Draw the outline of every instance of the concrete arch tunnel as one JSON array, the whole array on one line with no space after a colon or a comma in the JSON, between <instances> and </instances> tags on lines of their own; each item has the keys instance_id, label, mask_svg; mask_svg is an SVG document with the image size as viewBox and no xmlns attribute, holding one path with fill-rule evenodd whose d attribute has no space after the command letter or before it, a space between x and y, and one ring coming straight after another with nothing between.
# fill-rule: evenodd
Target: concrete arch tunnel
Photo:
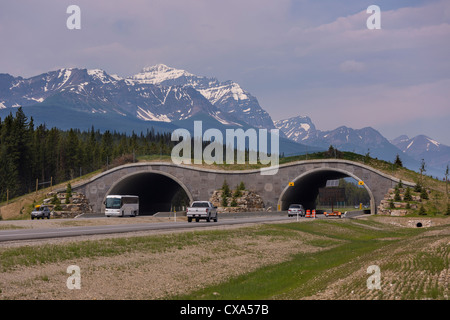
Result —
<instances>
[{"instance_id":1,"label":"concrete arch tunnel","mask_svg":"<svg viewBox=\"0 0 450 320\"><path fill-rule=\"evenodd\" d=\"M307 208L313 208L320 188L325 186L327 181L341 178L350 177L358 181L363 181L371 200L370 205L372 214L376 214L376 208L384 198L385 194L398 183L398 179L366 165L346 160L332 159L302 161L280 165L276 175L261 175L261 171L257 169L247 170L218 170L186 165L178 165L167 162L142 162L125 165L111 169L77 185L72 186L75 191L85 194L94 212L104 212L104 200L108 194L134 194L140 196L141 213L150 214L160 211L169 211L171 201L175 194L181 190L185 193L190 202L197 200L209 200L215 190L220 190L225 179L232 189L243 181L247 190L251 190L259 194L265 205L264 210L270 210L275 211L286 210L291 203L301 203ZM411 182L403 181L404 185L414 186ZM294 186L289 188L289 182L294 182Z\"/></svg>"},{"instance_id":2,"label":"concrete arch tunnel","mask_svg":"<svg viewBox=\"0 0 450 320\"><path fill-rule=\"evenodd\" d=\"M315 209L316 205L316 200L319 194L319 189L325 187L328 180L335 180L349 177L354 179L359 182L363 180L347 171L341 169L331 168L318 168L304 173L300 175L291 182L294 182L294 186L287 186L282 192L279 198L279 206L282 211L287 210L290 204L302 204L305 209ZM370 198L370 206L373 211L375 206L375 200L372 191L364 183L364 187L368 193Z\"/></svg>"},{"instance_id":3,"label":"concrete arch tunnel","mask_svg":"<svg viewBox=\"0 0 450 320\"><path fill-rule=\"evenodd\" d=\"M193 198L190 192L182 182L175 177L163 172L152 172L146 171L142 172L132 173L120 179L106 192L105 199L107 195L135 195L139 196L139 209L140 215L152 215L158 212L167 212L171 211L171 204L173 199L178 192L184 192L189 199L189 201L193 201Z\"/></svg>"}]
</instances>

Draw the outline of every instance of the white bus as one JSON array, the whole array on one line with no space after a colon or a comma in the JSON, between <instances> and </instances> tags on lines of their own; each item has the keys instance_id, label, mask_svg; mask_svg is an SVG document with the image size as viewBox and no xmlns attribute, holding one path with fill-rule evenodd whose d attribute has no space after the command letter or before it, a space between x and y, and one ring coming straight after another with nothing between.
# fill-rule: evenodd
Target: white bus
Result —
<instances>
[{"instance_id":1,"label":"white bus","mask_svg":"<svg viewBox=\"0 0 450 320\"><path fill-rule=\"evenodd\" d=\"M108 195L104 203L105 205L105 214L107 217L114 216L135 216L139 215L139 197L131 195Z\"/></svg>"}]
</instances>

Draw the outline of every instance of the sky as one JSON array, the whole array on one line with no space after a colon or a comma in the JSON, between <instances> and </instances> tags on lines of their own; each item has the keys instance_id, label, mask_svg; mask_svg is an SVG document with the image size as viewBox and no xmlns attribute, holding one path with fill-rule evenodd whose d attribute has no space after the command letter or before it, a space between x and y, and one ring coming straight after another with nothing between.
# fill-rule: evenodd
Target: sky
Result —
<instances>
[{"instance_id":1,"label":"sky","mask_svg":"<svg viewBox=\"0 0 450 320\"><path fill-rule=\"evenodd\" d=\"M63 67L98 68L123 77L138 73L142 68L160 63L202 76L214 77L222 81L233 80L257 98L262 108L270 114L274 121L300 115L309 116L319 130L331 130L343 125L356 129L372 126L390 140L404 133L410 137L423 134L450 146L450 0L223 0L98 0L94 1L76 0L2 0L0 6L0 72L26 78ZM81 30L69 30L65 23L70 15L66 12L68 5L79 5L81 12ZM381 29L369 30L366 22L372 16L366 9L373 4L380 7Z\"/></svg>"}]
</instances>

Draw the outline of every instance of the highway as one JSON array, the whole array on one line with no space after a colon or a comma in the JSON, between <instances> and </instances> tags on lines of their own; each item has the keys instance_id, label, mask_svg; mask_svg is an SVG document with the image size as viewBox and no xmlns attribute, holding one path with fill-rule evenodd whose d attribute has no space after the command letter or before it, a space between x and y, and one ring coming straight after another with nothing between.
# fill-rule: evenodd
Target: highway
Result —
<instances>
[{"instance_id":1,"label":"highway","mask_svg":"<svg viewBox=\"0 0 450 320\"><path fill-rule=\"evenodd\" d=\"M187 223L189 222L181 220L177 222L173 221L169 222L135 223L129 223L109 225L83 226L69 227L58 227L3 230L0 230L0 242L28 240L58 238L121 233L134 232L151 231L178 230L199 228L204 229L222 226L238 225L259 223L284 222L292 221L293 222L300 221L298 222L313 220L310 218L304 218L288 217L284 214L277 216L262 216L250 217L246 216L237 218L223 218L216 222L208 222L204 221ZM347 215L347 218L352 218L361 214L360 212L352 212ZM326 218L322 215L318 215L316 219L337 219L334 217ZM108 218L96 218L99 219L105 219L105 223Z\"/></svg>"},{"instance_id":2,"label":"highway","mask_svg":"<svg viewBox=\"0 0 450 320\"><path fill-rule=\"evenodd\" d=\"M4 230L0 231L0 242L10 241L43 239L69 237L92 235L108 234L147 231L175 230L201 228L208 228L220 226L259 223L266 223L280 221L295 221L295 218L289 218L284 215L279 217L266 217L221 219L217 222L193 222L189 223L184 221L174 222L143 223L111 225L89 226L54 228L24 229Z\"/></svg>"}]
</instances>

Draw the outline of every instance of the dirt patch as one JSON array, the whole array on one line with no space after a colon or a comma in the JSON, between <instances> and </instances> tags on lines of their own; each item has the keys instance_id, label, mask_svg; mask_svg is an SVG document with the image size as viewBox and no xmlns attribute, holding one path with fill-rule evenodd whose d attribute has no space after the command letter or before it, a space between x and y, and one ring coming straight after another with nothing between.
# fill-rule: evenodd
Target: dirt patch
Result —
<instances>
[{"instance_id":1,"label":"dirt patch","mask_svg":"<svg viewBox=\"0 0 450 320\"><path fill-rule=\"evenodd\" d=\"M307 244L316 237L297 232L289 237L274 235L256 234L251 236L235 237L231 235L217 241L190 245L181 249L175 248L161 252L136 251L111 257L100 257L40 265L32 267L22 267L0 274L0 299L160 299L224 281L234 276L252 271L262 266L279 263L288 259L293 254L301 252L314 252L322 249ZM78 265L81 271L81 290L69 290L65 284L69 275L66 271L69 265ZM259 226L254 226L255 231L259 230Z\"/></svg>"},{"instance_id":2,"label":"dirt patch","mask_svg":"<svg viewBox=\"0 0 450 320\"><path fill-rule=\"evenodd\" d=\"M434 299L438 297L449 300L450 294L449 286L450 280L449 258L450 252L450 229L443 230L430 230L410 239L389 245L373 252L371 256L367 256L338 267L341 271L345 267L350 269L352 265L359 265L363 267L332 283L324 290L304 299L327 300L410 300ZM375 273L368 273L367 268L372 265L378 266L380 271L380 280L381 288L368 288L367 280ZM329 272L338 271L337 267Z\"/></svg>"}]
</instances>

